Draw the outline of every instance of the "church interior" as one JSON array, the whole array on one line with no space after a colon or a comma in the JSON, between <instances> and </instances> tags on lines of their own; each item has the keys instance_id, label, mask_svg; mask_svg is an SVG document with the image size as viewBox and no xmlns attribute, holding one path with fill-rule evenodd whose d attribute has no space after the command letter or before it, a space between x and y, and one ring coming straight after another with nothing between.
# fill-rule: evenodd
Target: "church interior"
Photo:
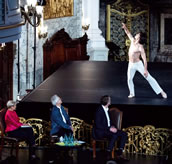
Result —
<instances>
[{"instance_id":1,"label":"church interior","mask_svg":"<svg viewBox=\"0 0 172 164\"><path fill-rule=\"evenodd\" d=\"M61 164L84 164L88 163L111 164L125 163L132 164L168 164L172 163L172 63L172 0L1 0L0 3L0 163L21 164L35 163L40 164L56 163ZM117 140L112 153L112 159L108 159L105 151L108 144L107 139L99 140L95 140L92 134L96 110L100 105L100 98L105 95L109 95L111 99L109 111L117 110L120 113L113 112L109 112L111 121L119 124L119 130L125 131L128 137L123 152L128 161L116 160L116 153L119 148L119 144ZM29 150L29 146L26 142L17 138L13 139L9 138L5 131L3 109L8 109L8 100L12 100L16 102L16 112L22 124L28 124L32 127L35 139L36 149L36 153L40 158L33 161L28 160ZM160 86L167 95L164 99L160 93L156 94L150 84L138 71L133 78L135 94L132 98L128 98L129 92L129 86L127 70L131 61L130 53L133 42L122 26L123 22L131 34L136 41L136 35L141 33L142 45L145 55L145 59L138 49L134 50L135 55L140 55L137 60L142 61L144 65L146 60L148 72L155 78ZM61 99L66 112L70 117L73 133L73 139L79 145L58 145L60 142L60 137L53 138L50 134L51 128L51 114L53 105L51 99L53 95L58 95Z\"/></svg>"}]
</instances>

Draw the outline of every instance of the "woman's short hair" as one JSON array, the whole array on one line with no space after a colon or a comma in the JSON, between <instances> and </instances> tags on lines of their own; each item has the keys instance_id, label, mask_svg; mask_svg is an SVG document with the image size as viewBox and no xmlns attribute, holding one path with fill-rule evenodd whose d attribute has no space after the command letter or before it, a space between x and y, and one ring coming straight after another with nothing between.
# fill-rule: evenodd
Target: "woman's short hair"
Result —
<instances>
[{"instance_id":1,"label":"woman's short hair","mask_svg":"<svg viewBox=\"0 0 172 164\"><path fill-rule=\"evenodd\" d=\"M104 106L108 104L110 97L109 95L105 95L101 97L100 101L101 105L105 105Z\"/></svg>"},{"instance_id":2,"label":"woman's short hair","mask_svg":"<svg viewBox=\"0 0 172 164\"><path fill-rule=\"evenodd\" d=\"M51 98L51 101L52 105L56 105L60 98L59 96L55 95L54 94Z\"/></svg>"},{"instance_id":3,"label":"woman's short hair","mask_svg":"<svg viewBox=\"0 0 172 164\"><path fill-rule=\"evenodd\" d=\"M8 109L9 108L12 107L16 105L16 102L12 100L9 100L6 105Z\"/></svg>"}]
</instances>

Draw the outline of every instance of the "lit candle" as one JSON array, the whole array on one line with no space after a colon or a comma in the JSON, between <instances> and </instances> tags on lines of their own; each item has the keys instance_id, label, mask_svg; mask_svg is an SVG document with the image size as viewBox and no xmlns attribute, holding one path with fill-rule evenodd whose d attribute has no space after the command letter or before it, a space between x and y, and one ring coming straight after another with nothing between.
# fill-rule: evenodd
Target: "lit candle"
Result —
<instances>
[{"instance_id":1,"label":"lit candle","mask_svg":"<svg viewBox=\"0 0 172 164\"><path fill-rule=\"evenodd\" d=\"M90 20L88 19L90 18L86 18L85 21L86 25L89 25Z\"/></svg>"},{"instance_id":2,"label":"lit candle","mask_svg":"<svg viewBox=\"0 0 172 164\"><path fill-rule=\"evenodd\" d=\"M43 7L41 6L36 6L36 10L38 14L42 15L43 11Z\"/></svg>"}]
</instances>

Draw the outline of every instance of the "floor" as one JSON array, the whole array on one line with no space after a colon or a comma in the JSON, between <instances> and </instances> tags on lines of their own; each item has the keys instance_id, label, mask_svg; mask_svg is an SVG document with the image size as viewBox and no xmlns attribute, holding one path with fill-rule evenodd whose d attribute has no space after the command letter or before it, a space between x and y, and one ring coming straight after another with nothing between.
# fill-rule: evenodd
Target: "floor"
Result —
<instances>
[{"instance_id":1,"label":"floor","mask_svg":"<svg viewBox=\"0 0 172 164\"><path fill-rule=\"evenodd\" d=\"M130 155L132 154L124 155L130 160L126 162L118 161L109 161L107 160L104 152L102 151L97 151L97 156L95 160L93 160L92 155L92 151L90 150L84 150L76 151L78 150L68 151L69 155L68 156L65 150L59 152L58 154L56 150L51 150L48 148L38 148L36 151L37 156L40 158L39 160L31 161L28 160L28 149L24 148L20 149L19 152L19 159L17 162L15 156L9 157L9 148L5 148L3 151L2 155L2 159L0 163L1 164L47 164L51 163L56 164L125 164L123 163L130 164L171 164L172 162L172 156L169 156L167 160L164 156L155 156L135 155ZM72 155L73 153L73 157L71 157Z\"/></svg>"},{"instance_id":2,"label":"floor","mask_svg":"<svg viewBox=\"0 0 172 164\"><path fill-rule=\"evenodd\" d=\"M54 73L45 80L36 88L28 95L22 99L22 103L31 102L46 103L50 103L51 96L58 93L63 99L63 103L82 103L91 104L98 103L101 96L106 94L111 95L112 99L112 104L145 105L155 105L172 106L172 89L171 85L172 81L172 76L168 76L172 73L172 63L148 63L149 73L155 78L159 84L168 95L168 99L165 100L161 98L161 95L156 95L146 80L137 72L134 78L135 90L136 98L128 99L128 95L129 93L127 83L127 69L128 63L124 62L113 62L75 61L67 62Z\"/></svg>"}]
</instances>

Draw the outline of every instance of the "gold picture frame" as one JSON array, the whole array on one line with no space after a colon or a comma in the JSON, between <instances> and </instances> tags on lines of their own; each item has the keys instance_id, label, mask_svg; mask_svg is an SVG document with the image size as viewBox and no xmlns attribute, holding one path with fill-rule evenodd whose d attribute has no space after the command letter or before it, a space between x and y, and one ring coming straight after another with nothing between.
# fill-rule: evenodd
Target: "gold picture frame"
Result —
<instances>
[{"instance_id":1,"label":"gold picture frame","mask_svg":"<svg viewBox=\"0 0 172 164\"><path fill-rule=\"evenodd\" d=\"M44 6L44 19L50 19L62 17L73 16L73 12L74 0L47 0L46 2L46 6Z\"/></svg>"}]
</instances>

